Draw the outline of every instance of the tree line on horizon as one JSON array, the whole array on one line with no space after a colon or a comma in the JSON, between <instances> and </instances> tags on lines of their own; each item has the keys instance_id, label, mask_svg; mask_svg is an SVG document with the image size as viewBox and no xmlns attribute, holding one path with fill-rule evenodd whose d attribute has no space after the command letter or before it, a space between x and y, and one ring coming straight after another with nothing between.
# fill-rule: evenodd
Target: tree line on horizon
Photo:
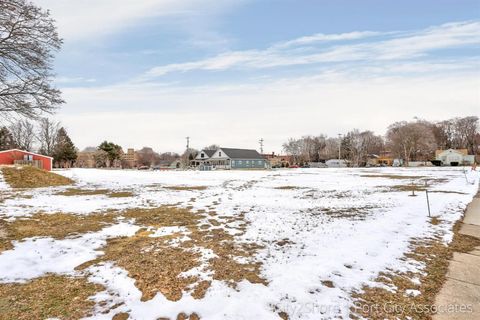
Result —
<instances>
[{"instance_id":1,"label":"tree line on horizon","mask_svg":"<svg viewBox=\"0 0 480 320\"><path fill-rule=\"evenodd\" d=\"M434 160L436 149L467 149L469 154L479 155L480 138L479 119L476 115L475 116L458 117L442 121L433 122L422 119L416 119L412 121L401 121L390 124L384 137L368 130L362 131L354 129L339 137L331 137L321 134L317 136L308 135L300 138L290 138L282 146L285 153L293 158L294 163L301 164L311 162L322 162L326 160L339 158L350 161L353 166L361 166L366 164L369 156L374 155L388 154L396 158L403 159L408 165L408 161L425 161Z\"/></svg>"}]
</instances>

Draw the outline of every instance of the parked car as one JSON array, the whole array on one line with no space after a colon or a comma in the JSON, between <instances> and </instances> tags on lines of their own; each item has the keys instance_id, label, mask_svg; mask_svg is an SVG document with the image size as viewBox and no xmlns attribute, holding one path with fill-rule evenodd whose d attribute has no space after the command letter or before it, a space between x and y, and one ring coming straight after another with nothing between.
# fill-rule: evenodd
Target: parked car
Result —
<instances>
[{"instance_id":1,"label":"parked car","mask_svg":"<svg viewBox=\"0 0 480 320\"><path fill-rule=\"evenodd\" d=\"M138 170L148 170L151 168L147 166L140 166L139 168L138 166Z\"/></svg>"}]
</instances>

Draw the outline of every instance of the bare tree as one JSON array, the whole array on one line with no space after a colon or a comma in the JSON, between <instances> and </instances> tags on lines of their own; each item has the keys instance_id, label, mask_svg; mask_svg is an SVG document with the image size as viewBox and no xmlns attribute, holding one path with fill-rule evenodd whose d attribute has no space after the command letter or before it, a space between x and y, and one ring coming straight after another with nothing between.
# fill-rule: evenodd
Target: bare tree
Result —
<instances>
[{"instance_id":1,"label":"bare tree","mask_svg":"<svg viewBox=\"0 0 480 320\"><path fill-rule=\"evenodd\" d=\"M301 154L301 141L298 139L290 138L287 142L282 145L284 152L288 155L292 156L294 163L299 163Z\"/></svg>"},{"instance_id":2,"label":"bare tree","mask_svg":"<svg viewBox=\"0 0 480 320\"><path fill-rule=\"evenodd\" d=\"M438 147L442 149L447 149L451 148L456 149L468 149L469 154L476 154L478 151L478 143L476 143L476 136L479 132L479 118L476 116L467 116L469 117L455 118L435 123L433 126L433 131Z\"/></svg>"},{"instance_id":3,"label":"bare tree","mask_svg":"<svg viewBox=\"0 0 480 320\"><path fill-rule=\"evenodd\" d=\"M51 86L53 76L52 69L53 53L60 49L62 42L57 33L54 21L50 16L49 12L44 10L25 0L0 0L0 114L4 117L19 115L29 118L34 118L45 112L51 113L58 105L64 102L60 96L60 91Z\"/></svg>"},{"instance_id":4,"label":"bare tree","mask_svg":"<svg viewBox=\"0 0 480 320\"><path fill-rule=\"evenodd\" d=\"M161 159L159 154L155 152L152 148L148 147L143 147L143 148L137 151L137 164L140 166L148 166L148 167L159 164Z\"/></svg>"},{"instance_id":5,"label":"bare tree","mask_svg":"<svg viewBox=\"0 0 480 320\"><path fill-rule=\"evenodd\" d=\"M55 145L57 141L57 137L60 127L60 123L56 121L46 118L42 118L39 122L39 130L38 128L37 138L40 144L40 148L39 152L44 155L53 156L55 149Z\"/></svg>"},{"instance_id":6,"label":"bare tree","mask_svg":"<svg viewBox=\"0 0 480 320\"><path fill-rule=\"evenodd\" d=\"M420 120L412 122L397 122L389 126L387 134L388 143L393 153L397 156L403 158L407 166L410 160L427 160L432 157L436 147L436 142L432 131L432 127L431 123Z\"/></svg>"},{"instance_id":7,"label":"bare tree","mask_svg":"<svg viewBox=\"0 0 480 320\"><path fill-rule=\"evenodd\" d=\"M201 150L216 150L220 148L220 146L215 144L214 144L207 146Z\"/></svg>"},{"instance_id":8,"label":"bare tree","mask_svg":"<svg viewBox=\"0 0 480 320\"><path fill-rule=\"evenodd\" d=\"M22 119L17 121L11 125L9 129L12 136L14 145L23 150L32 151L35 138L35 129L33 123L26 119Z\"/></svg>"},{"instance_id":9,"label":"bare tree","mask_svg":"<svg viewBox=\"0 0 480 320\"><path fill-rule=\"evenodd\" d=\"M357 128L348 133L342 140L342 149L344 153L345 158L351 161L354 166L362 166L366 165L368 156L371 154L379 154L383 147L383 139L379 136L375 135L372 131L366 131L360 132Z\"/></svg>"},{"instance_id":10,"label":"bare tree","mask_svg":"<svg viewBox=\"0 0 480 320\"><path fill-rule=\"evenodd\" d=\"M467 117L461 118L456 119L455 124L455 129L459 143L462 148L466 148L470 154L476 154L478 150L478 145L474 142L476 142L476 135L479 131L479 118L475 116L471 116Z\"/></svg>"}]
</instances>

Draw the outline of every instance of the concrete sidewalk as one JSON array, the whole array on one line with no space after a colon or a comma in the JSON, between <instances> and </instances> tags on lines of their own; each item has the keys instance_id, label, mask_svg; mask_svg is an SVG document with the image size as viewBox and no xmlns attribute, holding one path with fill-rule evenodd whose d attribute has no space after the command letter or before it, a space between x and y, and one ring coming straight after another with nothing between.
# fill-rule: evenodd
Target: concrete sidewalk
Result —
<instances>
[{"instance_id":1,"label":"concrete sidewalk","mask_svg":"<svg viewBox=\"0 0 480 320\"><path fill-rule=\"evenodd\" d=\"M436 298L435 304L440 312L432 317L435 320L467 320L480 319L480 247L476 247L476 249L468 253L461 253L455 252L453 258L450 262L446 281ZM466 214L459 232L462 234L469 235L480 239L480 192L472 201L467 208ZM448 310L445 312L441 312L443 310Z\"/></svg>"}]
</instances>

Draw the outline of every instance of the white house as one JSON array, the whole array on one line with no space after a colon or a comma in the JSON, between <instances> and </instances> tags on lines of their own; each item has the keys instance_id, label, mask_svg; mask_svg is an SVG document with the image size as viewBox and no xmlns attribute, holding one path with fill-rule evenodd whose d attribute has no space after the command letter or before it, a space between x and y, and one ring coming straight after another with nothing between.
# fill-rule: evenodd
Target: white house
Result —
<instances>
[{"instance_id":1,"label":"white house","mask_svg":"<svg viewBox=\"0 0 480 320\"><path fill-rule=\"evenodd\" d=\"M467 149L449 149L445 150L436 150L436 160L442 161L442 165L452 166L450 165L472 165L475 160L475 155L468 155Z\"/></svg>"},{"instance_id":2,"label":"white house","mask_svg":"<svg viewBox=\"0 0 480 320\"><path fill-rule=\"evenodd\" d=\"M194 160L191 161L191 165L194 167L205 166L210 166L210 162L209 161L211 157L212 157L216 150L201 150L197 155Z\"/></svg>"}]
</instances>

